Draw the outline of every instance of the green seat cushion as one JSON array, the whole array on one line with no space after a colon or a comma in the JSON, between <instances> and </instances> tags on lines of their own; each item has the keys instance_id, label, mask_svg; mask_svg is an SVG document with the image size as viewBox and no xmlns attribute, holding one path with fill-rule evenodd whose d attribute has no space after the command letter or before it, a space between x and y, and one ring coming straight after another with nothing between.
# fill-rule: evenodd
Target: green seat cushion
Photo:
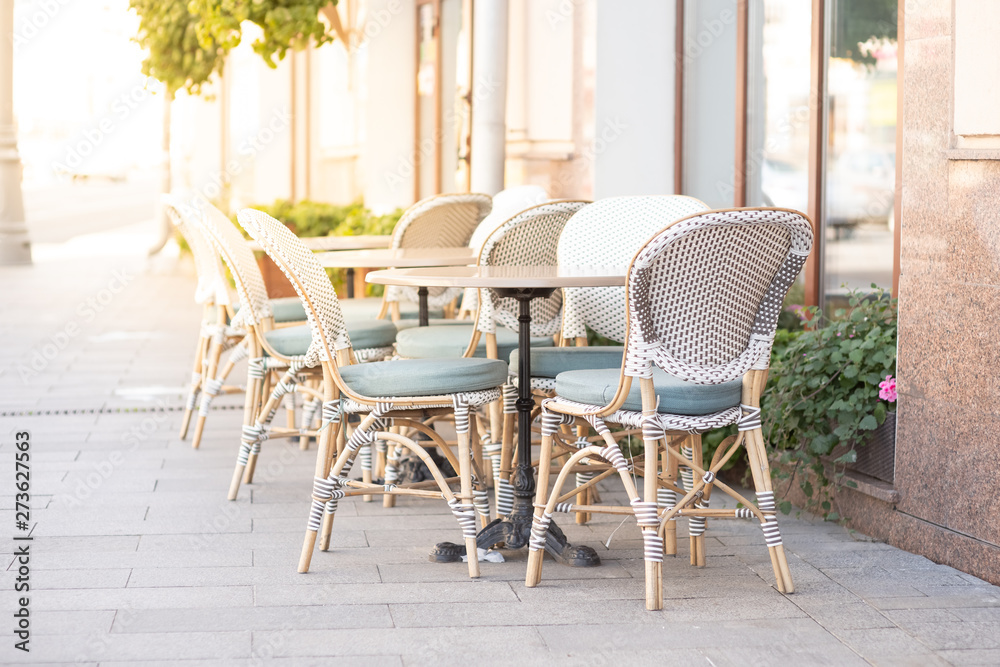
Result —
<instances>
[{"instance_id":1,"label":"green seat cushion","mask_svg":"<svg viewBox=\"0 0 1000 667\"><path fill-rule=\"evenodd\" d=\"M484 390L498 387L505 382L507 375L507 365L499 360L462 358L446 359L409 359L357 364L339 368L341 377L353 391L368 397L400 397L427 396Z\"/></svg>"},{"instance_id":2,"label":"green seat cushion","mask_svg":"<svg viewBox=\"0 0 1000 667\"><path fill-rule=\"evenodd\" d=\"M461 320L457 319L437 318L429 318L428 326L454 326L469 325L471 321L467 319ZM394 322L398 330L414 328L419 326L419 320L415 319L401 319Z\"/></svg>"},{"instance_id":3,"label":"green seat cushion","mask_svg":"<svg viewBox=\"0 0 1000 667\"><path fill-rule=\"evenodd\" d=\"M279 323L305 321L306 317L305 311L301 301L298 297L286 297L280 298L270 299L274 320Z\"/></svg>"},{"instance_id":4,"label":"green seat cushion","mask_svg":"<svg viewBox=\"0 0 1000 667\"><path fill-rule=\"evenodd\" d=\"M415 359L461 357L468 347L473 331L473 325L467 323L463 326L416 327L400 330L397 336L397 352L401 357ZM518 348L518 335L504 328L498 328L497 333L498 359L507 360L511 352ZM552 337L531 338L531 346L553 346ZM486 337L482 334L474 356L479 357L486 357Z\"/></svg>"},{"instance_id":5,"label":"green seat cushion","mask_svg":"<svg viewBox=\"0 0 1000 667\"><path fill-rule=\"evenodd\" d=\"M339 302L345 319L373 319L377 317L381 309L382 297L365 297L352 299L340 299ZM400 305L400 319L418 319L418 305L404 300ZM429 317L436 318L443 318L443 308L429 308ZM386 319L390 319L391 314L387 314Z\"/></svg>"},{"instance_id":6,"label":"green seat cushion","mask_svg":"<svg viewBox=\"0 0 1000 667\"><path fill-rule=\"evenodd\" d=\"M281 298L270 299L274 321L280 323L306 321L306 316L305 311L301 301L298 297L285 297ZM237 304L233 307L234 313L239 312L241 304ZM211 317L215 317L213 309Z\"/></svg>"},{"instance_id":7,"label":"green seat cushion","mask_svg":"<svg viewBox=\"0 0 1000 667\"><path fill-rule=\"evenodd\" d=\"M348 320L346 324L352 345L356 349L391 347L395 339L396 333L396 328L391 322L383 320L362 320L358 321ZM275 329L266 333L265 337L273 349L284 356L297 356L305 354L312 340L311 332L308 325Z\"/></svg>"},{"instance_id":8,"label":"green seat cushion","mask_svg":"<svg viewBox=\"0 0 1000 667\"><path fill-rule=\"evenodd\" d=\"M585 347L541 347L532 349L530 359L532 377L554 378L560 373L567 371L592 369L621 368L622 362L623 346L589 346ZM519 353L516 349L510 355L510 372L514 375L518 375Z\"/></svg>"},{"instance_id":9,"label":"green seat cushion","mask_svg":"<svg viewBox=\"0 0 1000 667\"><path fill-rule=\"evenodd\" d=\"M693 416L710 414L740 405L742 390L742 378L716 385L703 385L685 381L654 367L653 376L656 395L659 399L658 412ZM594 405L608 405L613 398L618 386L620 369L577 370L560 373L556 378L556 393L565 399ZM629 394L622 408L633 411L642 411L642 406L639 380L634 377Z\"/></svg>"}]
</instances>

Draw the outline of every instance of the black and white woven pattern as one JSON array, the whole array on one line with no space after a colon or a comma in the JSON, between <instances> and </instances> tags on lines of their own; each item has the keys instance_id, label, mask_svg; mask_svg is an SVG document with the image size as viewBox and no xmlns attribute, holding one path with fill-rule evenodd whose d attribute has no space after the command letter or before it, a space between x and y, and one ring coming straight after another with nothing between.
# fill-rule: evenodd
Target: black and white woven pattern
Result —
<instances>
[{"instance_id":1,"label":"black and white woven pattern","mask_svg":"<svg viewBox=\"0 0 1000 667\"><path fill-rule=\"evenodd\" d=\"M681 379L702 384L717 384L739 378L752 367L766 368L781 302L811 248L812 231L810 223L800 214L782 209L738 209L703 213L680 220L652 238L634 258L628 276L630 326L626 355L626 374L648 378L653 364Z\"/></svg>"},{"instance_id":2,"label":"black and white woven pattern","mask_svg":"<svg viewBox=\"0 0 1000 667\"><path fill-rule=\"evenodd\" d=\"M303 303L312 335L312 342L303 358L305 366L315 366L320 361L334 360L335 350L346 349L351 345L337 297L328 276L312 252L284 225L265 213L251 209L242 209L237 215L239 223L261 246L289 279Z\"/></svg>"},{"instance_id":3,"label":"black and white woven pattern","mask_svg":"<svg viewBox=\"0 0 1000 667\"><path fill-rule=\"evenodd\" d=\"M416 248L459 247L468 245L473 233L481 222L491 212L492 200L488 195L472 193L437 195L421 200L406 210L394 228L391 248ZM460 288L429 288L428 304L432 307L441 307L462 293ZM418 301L417 289L413 287L387 286L384 293L385 301Z\"/></svg>"},{"instance_id":4,"label":"black and white woven pattern","mask_svg":"<svg viewBox=\"0 0 1000 667\"><path fill-rule=\"evenodd\" d=\"M521 211L546 202L549 198L544 188L534 185L522 185L504 189L492 197L492 208L490 212L476 228L469 241L469 246L478 255L482 251L483 245L492 232L509 219ZM477 288L466 288L463 293L462 300L462 310L474 314L478 308L479 297Z\"/></svg>"},{"instance_id":5,"label":"black and white woven pattern","mask_svg":"<svg viewBox=\"0 0 1000 667\"><path fill-rule=\"evenodd\" d=\"M606 266L626 269L636 252L652 235L677 219L709 209L702 201L688 197L674 196L619 197L600 200L578 212L565 226L559 240L558 259L560 264L583 266ZM563 335L569 339L586 336L587 325L601 335L622 343L626 334L623 314L626 308L626 291L624 287L601 287L597 288L565 288Z\"/></svg>"},{"instance_id":6,"label":"black and white woven pattern","mask_svg":"<svg viewBox=\"0 0 1000 667\"><path fill-rule=\"evenodd\" d=\"M535 206L516 214L493 231L483 244L479 262L483 266L555 266L558 262L558 242L564 226L579 211L589 204L584 201L556 201ZM518 331L519 306L515 298L500 298L494 290L482 289L480 296L480 306L477 328L484 333L495 333L497 323L513 331ZM559 332L562 318L562 291L556 290L550 297L532 299L530 306L531 317L530 332L534 337L553 336Z\"/></svg>"},{"instance_id":7,"label":"black and white woven pattern","mask_svg":"<svg viewBox=\"0 0 1000 667\"><path fill-rule=\"evenodd\" d=\"M250 247L234 225L218 208L206 201L198 201L197 204L202 213L199 220L203 230L229 268L241 303L241 307L233 322L246 326L255 325L272 316L272 310L262 275Z\"/></svg>"}]
</instances>

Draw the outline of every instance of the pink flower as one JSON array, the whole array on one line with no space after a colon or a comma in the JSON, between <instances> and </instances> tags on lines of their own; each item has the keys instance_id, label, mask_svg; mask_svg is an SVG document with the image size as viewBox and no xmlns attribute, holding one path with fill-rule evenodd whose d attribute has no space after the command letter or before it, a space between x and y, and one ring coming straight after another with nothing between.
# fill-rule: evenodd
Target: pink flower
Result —
<instances>
[{"instance_id":1,"label":"pink flower","mask_svg":"<svg viewBox=\"0 0 1000 667\"><path fill-rule=\"evenodd\" d=\"M897 401L896 380L891 375L887 375L885 380L879 383L880 392L879 390L879 398L891 402Z\"/></svg>"}]
</instances>

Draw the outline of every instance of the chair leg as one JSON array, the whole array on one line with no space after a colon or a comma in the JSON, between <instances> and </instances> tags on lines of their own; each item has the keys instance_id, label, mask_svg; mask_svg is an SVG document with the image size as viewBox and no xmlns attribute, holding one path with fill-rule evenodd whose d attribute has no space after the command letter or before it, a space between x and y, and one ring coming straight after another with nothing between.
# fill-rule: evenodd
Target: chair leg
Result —
<instances>
[{"instance_id":1,"label":"chair leg","mask_svg":"<svg viewBox=\"0 0 1000 667\"><path fill-rule=\"evenodd\" d=\"M593 503L592 488L591 486L578 494L576 498L577 504L586 505ZM584 512L577 512L575 518L577 525L584 525L589 522L591 517L590 513ZM594 475L593 473L578 473L575 480L578 486L590 481ZM579 426L575 429L578 440L586 437L588 429L584 426Z\"/></svg>"},{"instance_id":2,"label":"chair leg","mask_svg":"<svg viewBox=\"0 0 1000 667\"><path fill-rule=\"evenodd\" d=\"M223 380L217 377L219 364L224 342L224 333L220 329L211 338L207 361L207 365L203 365L202 392L198 415L192 441L192 448L199 448L206 420L209 413L211 402L221 389Z\"/></svg>"},{"instance_id":3,"label":"chair leg","mask_svg":"<svg viewBox=\"0 0 1000 667\"><path fill-rule=\"evenodd\" d=\"M202 373L203 359L208 340L204 333L200 333L197 345L191 380L191 384L188 395L184 414L182 418L179 437L183 441L186 437L193 412L197 404L202 378Z\"/></svg>"},{"instance_id":4,"label":"chair leg","mask_svg":"<svg viewBox=\"0 0 1000 667\"><path fill-rule=\"evenodd\" d=\"M689 520L690 564L697 567L705 567L704 536L707 524L707 519L703 517L691 517ZM691 445L687 450L689 459L698 467L704 470L702 443L701 434L693 434L688 437ZM703 497L695 502L695 509L708 509L708 504Z\"/></svg>"},{"instance_id":5,"label":"chair leg","mask_svg":"<svg viewBox=\"0 0 1000 667\"><path fill-rule=\"evenodd\" d=\"M460 520L462 527L468 564L469 578L478 578L480 574L474 515L471 524L467 518L468 512L473 509L472 469L473 463L473 455L471 445L471 435L475 431L470 425L470 410L467 402L460 397L455 397L455 425L457 437L457 456L459 464L460 488L460 500L457 504L462 507L462 518L453 505L453 511Z\"/></svg>"},{"instance_id":6,"label":"chair leg","mask_svg":"<svg viewBox=\"0 0 1000 667\"><path fill-rule=\"evenodd\" d=\"M261 404L258 408L257 413L257 424L263 423L269 423L272 415L267 413L274 411L273 399L269 398L265 398L271 390L271 386L273 382L273 373L266 373L264 380L262 381L261 390L259 397ZM243 479L243 484L249 484L253 482L257 460L261 449L261 438L259 433L258 438L252 446L248 457Z\"/></svg>"},{"instance_id":7,"label":"chair leg","mask_svg":"<svg viewBox=\"0 0 1000 667\"><path fill-rule=\"evenodd\" d=\"M644 543L646 606L647 610L660 610L663 606L662 566L664 547L664 541L659 535L659 521L657 510L659 444L660 438L644 438L644 473L642 501L638 501L638 493L632 501L637 522L641 529Z\"/></svg>"},{"instance_id":8,"label":"chair leg","mask_svg":"<svg viewBox=\"0 0 1000 667\"><path fill-rule=\"evenodd\" d=\"M389 443L386 456L386 463L384 477L384 483L387 485L394 484L398 481L400 456L401 454L399 445L395 443ZM383 508L389 508L394 507L396 498L392 495L387 494L383 496ZM395 426L393 432L398 430Z\"/></svg>"},{"instance_id":9,"label":"chair leg","mask_svg":"<svg viewBox=\"0 0 1000 667\"><path fill-rule=\"evenodd\" d=\"M254 341L248 365L247 387L245 396L244 417L241 438L241 445L238 453L236 465L227 498L231 501L236 499L247 464L250 453L256 439L254 428L257 418L257 411L259 403L259 394L265 372L264 367L264 357L260 356L261 352L258 344Z\"/></svg>"},{"instance_id":10,"label":"chair leg","mask_svg":"<svg viewBox=\"0 0 1000 667\"><path fill-rule=\"evenodd\" d=\"M772 563L777 588L780 592L788 594L795 592L782 542L776 516L776 508L767 456L760 427L745 432L745 443L759 507L767 520L761 525Z\"/></svg>"},{"instance_id":11,"label":"chair leg","mask_svg":"<svg viewBox=\"0 0 1000 667\"><path fill-rule=\"evenodd\" d=\"M549 504L548 482L553 435L547 432L542 432L540 460L536 485L535 506L532 528L532 539L536 538L536 530L541 531L537 541L537 548L529 547L525 584L528 588L537 586L541 579L544 557L544 544L551 514L546 518L546 509ZM566 476L562 470L557 478L556 485L552 492L553 497L557 497L560 486L560 481Z\"/></svg>"},{"instance_id":12,"label":"chair leg","mask_svg":"<svg viewBox=\"0 0 1000 667\"><path fill-rule=\"evenodd\" d=\"M662 456L664 469L664 481L669 484L676 484L678 476L678 467L677 460L666 452L666 447L677 447L674 443L665 441ZM677 521L675 515L667 523L665 527L664 546L665 555L676 556L677 552ZM672 508L678 501L676 492L671 488L659 488L658 493L658 507L662 510Z\"/></svg>"},{"instance_id":13,"label":"chair leg","mask_svg":"<svg viewBox=\"0 0 1000 667\"><path fill-rule=\"evenodd\" d=\"M333 488L329 466L329 452L334 446L334 439L343 429L343 424L333 421L337 418L336 389L329 368L324 363L324 397L323 428L319 434L314 474L313 492L307 528L298 566L298 573L308 572L317 538L318 531L329 503L335 502L334 492L344 493ZM323 500L329 496L329 501Z\"/></svg>"},{"instance_id":14,"label":"chair leg","mask_svg":"<svg viewBox=\"0 0 1000 667\"><path fill-rule=\"evenodd\" d=\"M503 420L500 458L494 482L495 488L497 516L509 516L513 510L514 496L514 490L510 480L514 450L514 436L516 432L516 410L517 388L512 384L505 384L502 389L503 409Z\"/></svg>"}]
</instances>

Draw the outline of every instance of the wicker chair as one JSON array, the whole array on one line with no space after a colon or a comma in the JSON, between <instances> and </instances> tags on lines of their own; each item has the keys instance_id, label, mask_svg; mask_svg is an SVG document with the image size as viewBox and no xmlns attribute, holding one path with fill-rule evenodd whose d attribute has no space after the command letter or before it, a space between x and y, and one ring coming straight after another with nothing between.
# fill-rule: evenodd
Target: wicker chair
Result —
<instances>
[{"instance_id":1,"label":"wicker chair","mask_svg":"<svg viewBox=\"0 0 1000 667\"><path fill-rule=\"evenodd\" d=\"M775 503L761 427L760 396L766 379L772 342L784 295L804 264L812 245L812 225L799 212L782 209L732 209L696 214L671 223L641 248L628 268L627 340L621 369L567 371L556 376L556 397L543 401L541 460L525 585L535 587L541 578L543 547L553 511L605 511L634 514L642 532L646 565L646 608L662 609L662 562L666 527L675 516L756 519L762 525L779 592L792 593L793 587L777 524ZM577 492L561 493L571 468L587 459L602 461L606 469L598 478L619 474L630 500L630 507L578 506L566 502ZM668 434L698 433L736 423L740 435L720 446L707 468L664 443ZM594 427L603 438L605 446L587 445L571 455L559 473L551 493L547 495L549 467L560 425L582 423ZM631 466L608 431L608 422L642 429L644 445L643 486L641 497L632 480ZM746 448L757 497L756 505L716 478L718 472L742 445ZM659 475L661 451L698 475L691 488L680 488L674 481ZM707 509L707 502L714 486L741 503L737 510ZM671 508L657 509L657 489L663 483L682 496ZM657 214L647 206L636 205L632 219Z\"/></svg>"},{"instance_id":2,"label":"wicker chair","mask_svg":"<svg viewBox=\"0 0 1000 667\"><path fill-rule=\"evenodd\" d=\"M317 455L310 513L298 571L308 571L318 534L321 550L328 550L334 515L340 498L376 494L402 494L444 499L456 517L464 535L470 577L479 576L476 542L476 506L488 505L488 494L479 482L483 475L474 474L470 443L474 431L469 411L498 399L507 370L503 361L481 359L398 360L365 364L351 364L351 343L334 290L318 261L288 229L263 212L246 209L238 213L238 221L263 248L288 277L298 293L307 312L313 340L305 354L296 361L303 368L320 368L323 375L323 428ZM358 452L377 439L387 440L416 454L431 471L438 490L371 483L347 478ZM415 430L426 435L459 473L460 492L455 494L425 449L409 438L390 431L390 425ZM458 437L457 452L453 452L433 429L424 425L421 419L453 413ZM334 432L342 433L346 414L362 414L363 418L339 453L333 448Z\"/></svg>"},{"instance_id":3,"label":"wicker chair","mask_svg":"<svg viewBox=\"0 0 1000 667\"><path fill-rule=\"evenodd\" d=\"M479 224L491 212L492 202L488 195L472 193L436 195L419 201L406 211L394 228L390 248L429 248L466 246ZM396 322L403 316L399 305L403 302L418 303L417 288L390 285L385 291L378 317L383 318L388 315ZM433 288L429 290L428 307L436 309L445 309L462 293L460 288ZM351 304L344 304L349 308L345 312L350 314Z\"/></svg>"},{"instance_id":4,"label":"wicker chair","mask_svg":"<svg viewBox=\"0 0 1000 667\"><path fill-rule=\"evenodd\" d=\"M609 265L626 268L638 249L668 222L709 209L703 202L692 197L671 195L659 196L606 198L590 205L569 220L559 238L558 259L559 264L576 266ZM589 368L617 368L621 366L625 329L622 317L627 301L626 289L622 287L564 288L564 313L562 325L562 347L532 348L532 370L531 387L536 394L551 394L555 387L555 378L560 372ZM620 345L587 346L587 327ZM597 489L592 485L584 487L577 501L583 506L597 501ZM504 433L510 433L515 410L512 405L505 405ZM510 358L510 370L516 385L519 355L515 351ZM594 478L594 473L576 473L576 484L581 487ZM635 216L632 212L639 206L655 211L655 215ZM672 496L665 488L661 493L661 502L668 505ZM582 512L576 515L577 523L586 523L590 516ZM676 553L676 543L668 541L668 553ZM585 442L586 429L580 429L578 443ZM506 395L504 400L513 401L515 397ZM614 229L614 234L608 234L609 227ZM504 470L510 466L505 460Z\"/></svg>"},{"instance_id":5,"label":"wicker chair","mask_svg":"<svg viewBox=\"0 0 1000 667\"><path fill-rule=\"evenodd\" d=\"M252 334L247 339L249 362L241 445L228 496L231 501L236 498L241 482L252 482L257 459L264 439L281 437L300 438L303 445L316 434L310 427L322 401L322 395L318 389L319 378L302 367L300 360L310 345L312 337L308 325L277 327L274 320L273 301L267 298L264 283L250 247L234 225L222 212L207 202L198 202L202 213L200 221L204 234L213 244L232 274L242 305L233 320ZM355 352L361 360L381 359L391 354L396 330L389 322L373 321L352 322L348 325L360 348ZM308 399L304 404L301 427L295 428L292 406L287 426L280 429L269 426L282 401L294 396L293 391L302 394ZM300 301L299 312L305 313Z\"/></svg>"},{"instance_id":6,"label":"wicker chair","mask_svg":"<svg viewBox=\"0 0 1000 667\"><path fill-rule=\"evenodd\" d=\"M189 246L193 257L198 281L195 292L195 301L203 306L203 314L189 389L179 435L182 440L186 438L191 419L203 388L206 396L223 391L222 380L216 378L220 356L224 349L242 341L246 331L229 326L227 312L230 307L230 293L217 254L196 224L190 221L200 214L184 198L174 195L164 195L163 200L165 212ZM199 428L193 438L192 446L198 449L201 432Z\"/></svg>"}]
</instances>

